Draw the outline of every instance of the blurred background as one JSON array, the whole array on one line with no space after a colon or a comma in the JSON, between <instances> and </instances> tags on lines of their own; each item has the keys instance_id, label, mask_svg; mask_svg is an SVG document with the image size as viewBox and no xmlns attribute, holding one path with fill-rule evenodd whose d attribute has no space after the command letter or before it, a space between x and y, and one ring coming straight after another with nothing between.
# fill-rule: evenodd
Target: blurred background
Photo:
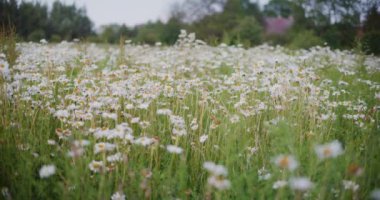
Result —
<instances>
[{"instance_id":1,"label":"blurred background","mask_svg":"<svg viewBox=\"0 0 380 200\"><path fill-rule=\"evenodd\" d=\"M380 4L378 0L138 0L76 0L57 1L47 0L35 1L0 0L0 25L3 30L12 27L16 32L19 41L39 41L44 38L50 42L70 41L77 38L83 41L103 43L118 43L125 40L131 40L136 43L145 44L153 44L159 41L168 45L174 44L182 28L195 33L197 37L211 45L216 45L222 43L233 45L241 44L246 47L267 43L271 45L281 45L292 49L307 48L317 45L327 45L332 48L345 49L359 48L367 53L380 54Z\"/></svg>"}]
</instances>

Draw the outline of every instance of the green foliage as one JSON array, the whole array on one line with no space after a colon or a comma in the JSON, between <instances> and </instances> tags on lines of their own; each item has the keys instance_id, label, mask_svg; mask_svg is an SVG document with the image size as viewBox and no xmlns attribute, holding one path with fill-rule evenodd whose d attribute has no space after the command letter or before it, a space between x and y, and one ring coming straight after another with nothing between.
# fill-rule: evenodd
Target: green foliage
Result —
<instances>
[{"instance_id":1,"label":"green foliage","mask_svg":"<svg viewBox=\"0 0 380 200\"><path fill-rule=\"evenodd\" d=\"M108 43L112 43L114 44L119 43L119 39L122 37L127 38L131 38L135 36L136 35L135 30L129 28L125 25L110 24L102 27L103 30L102 31L99 35L99 40L102 42Z\"/></svg>"},{"instance_id":2,"label":"green foliage","mask_svg":"<svg viewBox=\"0 0 380 200\"><path fill-rule=\"evenodd\" d=\"M280 35L270 34L266 34L268 35L264 35L264 41L271 45L280 45L284 46L288 44L289 44L290 40L291 40L291 36L290 34Z\"/></svg>"},{"instance_id":3,"label":"green foliage","mask_svg":"<svg viewBox=\"0 0 380 200\"><path fill-rule=\"evenodd\" d=\"M229 32L230 32L237 23L235 18L233 16L229 16L226 14L218 13L218 14L207 16L200 21L196 22L191 26L190 30L196 33L197 33L197 37L209 43L211 42L222 38L224 33Z\"/></svg>"},{"instance_id":4,"label":"green foliage","mask_svg":"<svg viewBox=\"0 0 380 200\"><path fill-rule=\"evenodd\" d=\"M47 6L42 5L39 3L26 2L22 2L19 6L18 9L19 17L17 21L15 21L16 29L19 34L22 38L28 39L31 38L35 41L39 41L41 39L45 37L45 32L48 28L48 17ZM44 37L37 38L33 38L37 36L42 36Z\"/></svg>"},{"instance_id":5,"label":"green foliage","mask_svg":"<svg viewBox=\"0 0 380 200\"><path fill-rule=\"evenodd\" d=\"M54 42L58 43L62 41L62 40L61 36L57 34L53 34L50 39L51 42Z\"/></svg>"},{"instance_id":6,"label":"green foliage","mask_svg":"<svg viewBox=\"0 0 380 200\"><path fill-rule=\"evenodd\" d=\"M235 71L233 67L227 65L223 65L219 67L218 70L220 74L229 76Z\"/></svg>"},{"instance_id":7,"label":"green foliage","mask_svg":"<svg viewBox=\"0 0 380 200\"><path fill-rule=\"evenodd\" d=\"M231 0L227 1L222 12L207 16L200 20L194 23L190 26L190 30L197 33L197 37L209 43L219 43L222 41L227 44L233 44L242 43L248 46L256 45L262 42L263 29L261 24L262 16L256 4L251 3L247 1Z\"/></svg>"},{"instance_id":8,"label":"green foliage","mask_svg":"<svg viewBox=\"0 0 380 200\"><path fill-rule=\"evenodd\" d=\"M287 45L292 49L307 49L314 46L319 46L323 45L323 40L311 31L307 30L301 30L303 31L299 31L295 32L291 39L290 43Z\"/></svg>"},{"instance_id":9,"label":"green foliage","mask_svg":"<svg viewBox=\"0 0 380 200\"><path fill-rule=\"evenodd\" d=\"M222 41L227 44L236 44L241 43L247 46L257 45L263 42L275 45L282 45L294 48L309 47L324 41L333 48L349 49L355 47L355 40L363 35L366 43L366 53L377 53L377 33L380 27L379 22L378 3L370 1L366 2L354 0L333 0L329 1L325 0L316 1L312 0L293 1L287 0L271 0L261 10L258 3L247 0L221 0L187 1L174 7L169 20L165 23L159 21L151 22L133 27L129 27L125 25L111 24L103 26L99 35L94 35L92 23L83 8L78 8L74 5L66 5L58 1L54 2L50 11L45 4L23 1L19 3L15 0L0 0L0 24L13 24L19 37L25 40L38 41L43 38L56 42L78 38L90 38L86 41L113 43L118 44L120 37L140 43L154 44L159 41L165 44L174 44L181 29L186 29L197 34L198 38L210 44L218 44ZM265 35L265 17L290 17L294 19L293 27L286 34L278 35ZM361 27L360 18L363 12L367 12L363 27ZM298 36L305 34L311 41ZM296 41L298 37L300 41Z\"/></svg>"},{"instance_id":10,"label":"green foliage","mask_svg":"<svg viewBox=\"0 0 380 200\"><path fill-rule=\"evenodd\" d=\"M178 35L179 35L183 25L182 24L178 19L174 18L170 18L161 32L160 37L160 41L161 41L167 44L173 44L176 42Z\"/></svg>"},{"instance_id":11,"label":"green foliage","mask_svg":"<svg viewBox=\"0 0 380 200\"><path fill-rule=\"evenodd\" d=\"M247 16L240 20L238 24L231 32L232 36L237 39L238 37L241 41L241 42L247 46L251 46L260 44L262 41L262 37L263 31L261 26L254 17L251 17Z\"/></svg>"},{"instance_id":12,"label":"green foliage","mask_svg":"<svg viewBox=\"0 0 380 200\"><path fill-rule=\"evenodd\" d=\"M44 31L40 29L39 30L35 30L28 35L27 40L32 41L38 41L42 39L42 38L46 38L46 35ZM56 42L60 42L55 39L57 38L54 38ZM53 41L53 38L52 39Z\"/></svg>"},{"instance_id":13,"label":"green foliage","mask_svg":"<svg viewBox=\"0 0 380 200\"><path fill-rule=\"evenodd\" d=\"M356 35L357 35L357 28L352 27L350 24L344 23L337 23L327 27L326 27L319 31L319 35L327 42L327 44L333 48L350 48L354 47Z\"/></svg>"},{"instance_id":14,"label":"green foliage","mask_svg":"<svg viewBox=\"0 0 380 200\"><path fill-rule=\"evenodd\" d=\"M56 0L53 4L52 9L50 13L49 23L52 30L51 34L55 34L59 35L64 39L68 40L76 38L80 38L92 34L92 23L88 17L87 17L84 9L79 9L74 5L65 5Z\"/></svg>"},{"instance_id":15,"label":"green foliage","mask_svg":"<svg viewBox=\"0 0 380 200\"><path fill-rule=\"evenodd\" d=\"M362 38L363 43L364 51L368 53L372 53L376 55L380 55L380 30L378 31L372 31L364 34L363 39Z\"/></svg>"},{"instance_id":16,"label":"green foliage","mask_svg":"<svg viewBox=\"0 0 380 200\"><path fill-rule=\"evenodd\" d=\"M135 39L136 42L151 44L154 44L161 39L160 37L162 33L165 28L164 24L162 22L158 21L159 22L152 23L148 23L142 26L138 27L137 34L136 38Z\"/></svg>"},{"instance_id":17,"label":"green foliage","mask_svg":"<svg viewBox=\"0 0 380 200\"><path fill-rule=\"evenodd\" d=\"M364 23L364 27L363 27L365 31L375 31L380 29L380 12L378 11L378 7L374 5L368 10L366 19Z\"/></svg>"},{"instance_id":18,"label":"green foliage","mask_svg":"<svg viewBox=\"0 0 380 200\"><path fill-rule=\"evenodd\" d=\"M57 35L62 39L71 40L71 39L84 37L92 34L92 23L88 17L87 17L84 9L79 9L74 5L66 5L58 1L54 2L50 11L48 9L47 5L44 5L38 2L30 2L22 1L18 3L14 0L0 0L0 25L10 25L14 26L17 32L18 36L25 40L38 41L43 38L50 40L54 36L54 40L58 38Z\"/></svg>"},{"instance_id":19,"label":"green foliage","mask_svg":"<svg viewBox=\"0 0 380 200\"><path fill-rule=\"evenodd\" d=\"M362 41L363 39L364 46L363 44L364 50L365 52L369 53L373 53L379 55L380 53L380 13L378 10L377 6L373 5L369 10L367 14L367 17L364 23L364 27L363 28L365 32Z\"/></svg>"}]
</instances>

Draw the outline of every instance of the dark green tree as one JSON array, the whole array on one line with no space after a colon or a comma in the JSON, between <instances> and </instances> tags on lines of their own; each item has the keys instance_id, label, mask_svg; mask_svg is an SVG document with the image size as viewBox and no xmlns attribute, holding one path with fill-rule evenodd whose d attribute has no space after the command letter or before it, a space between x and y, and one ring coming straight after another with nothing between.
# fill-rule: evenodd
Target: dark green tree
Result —
<instances>
[{"instance_id":1,"label":"dark green tree","mask_svg":"<svg viewBox=\"0 0 380 200\"><path fill-rule=\"evenodd\" d=\"M259 45L262 41L262 33L263 31L261 26L253 16L247 16L240 20L239 19L239 23L231 32L232 36L237 43L242 43L246 46Z\"/></svg>"},{"instance_id":2,"label":"dark green tree","mask_svg":"<svg viewBox=\"0 0 380 200\"><path fill-rule=\"evenodd\" d=\"M155 21L157 22L148 22L147 24L141 25L137 27L137 35L135 41L141 43L154 44L159 41L160 41L163 30L166 28L164 24L160 21Z\"/></svg>"},{"instance_id":3,"label":"dark green tree","mask_svg":"<svg viewBox=\"0 0 380 200\"><path fill-rule=\"evenodd\" d=\"M248 44L257 44L261 39L262 31L262 27L261 23L262 17L261 13L257 5L247 0L228 0L224 3L222 11L214 14L206 16L200 20L193 23L190 27L191 31L195 32L199 38L213 44L214 43L216 44L222 41L231 44L235 44L241 42Z\"/></svg>"},{"instance_id":4,"label":"dark green tree","mask_svg":"<svg viewBox=\"0 0 380 200\"><path fill-rule=\"evenodd\" d=\"M369 10L367 14L366 19L364 22L363 30L364 30L363 42L364 44L364 50L369 53L373 53L379 56L380 52L380 17L379 6L375 3Z\"/></svg>"},{"instance_id":5,"label":"dark green tree","mask_svg":"<svg viewBox=\"0 0 380 200\"><path fill-rule=\"evenodd\" d=\"M14 26L18 35L23 39L36 41L43 38L50 39L56 39L58 42L61 39L70 39L84 37L88 36L92 34L92 23L86 14L85 10L81 8L78 8L74 5L66 5L58 1L54 2L50 12L45 4L42 4L38 2L27 2L25 1L17 2L17 0L0 0L0 26Z\"/></svg>"},{"instance_id":6,"label":"dark green tree","mask_svg":"<svg viewBox=\"0 0 380 200\"><path fill-rule=\"evenodd\" d=\"M50 34L52 35L56 34L57 35L61 35L62 39L66 39L71 40L69 39L84 37L88 35L92 34L92 23L86 15L86 11L83 9L79 9L74 5L65 5L58 1L55 1L53 4L51 13L50 14Z\"/></svg>"},{"instance_id":7,"label":"dark green tree","mask_svg":"<svg viewBox=\"0 0 380 200\"><path fill-rule=\"evenodd\" d=\"M18 24L16 28L19 35L24 38L29 40L38 41L43 38L46 38L47 35L45 31L47 30L48 24L48 15L47 6L39 3L23 2L19 5L18 12L19 13L18 20Z\"/></svg>"},{"instance_id":8,"label":"dark green tree","mask_svg":"<svg viewBox=\"0 0 380 200\"><path fill-rule=\"evenodd\" d=\"M169 19L161 33L160 40L165 43L168 44L173 44L175 43L180 32L180 31L184 26L179 19L173 17Z\"/></svg>"},{"instance_id":9,"label":"dark green tree","mask_svg":"<svg viewBox=\"0 0 380 200\"><path fill-rule=\"evenodd\" d=\"M15 0L0 0L0 25L3 26L9 26L11 25L15 27L17 26L18 21L17 17L19 14L17 1Z\"/></svg>"}]
</instances>

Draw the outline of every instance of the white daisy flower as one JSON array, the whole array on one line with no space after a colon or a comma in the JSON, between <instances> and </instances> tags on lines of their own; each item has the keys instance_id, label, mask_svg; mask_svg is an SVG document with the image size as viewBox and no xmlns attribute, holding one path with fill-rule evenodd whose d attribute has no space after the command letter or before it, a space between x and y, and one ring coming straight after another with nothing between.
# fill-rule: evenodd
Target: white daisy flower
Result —
<instances>
[{"instance_id":1,"label":"white daisy flower","mask_svg":"<svg viewBox=\"0 0 380 200\"><path fill-rule=\"evenodd\" d=\"M70 157L74 157L74 158L82 156L84 153L84 149L81 147L74 147L66 154Z\"/></svg>"},{"instance_id":2,"label":"white daisy flower","mask_svg":"<svg viewBox=\"0 0 380 200\"><path fill-rule=\"evenodd\" d=\"M353 190L351 191L356 192L358 189L359 191L359 188L360 186L354 182L352 181L347 180L343 180L343 185L345 190Z\"/></svg>"},{"instance_id":3,"label":"white daisy flower","mask_svg":"<svg viewBox=\"0 0 380 200\"><path fill-rule=\"evenodd\" d=\"M278 189L284 187L288 185L288 182L283 180L279 180L275 182L272 187L274 189Z\"/></svg>"},{"instance_id":4,"label":"white daisy flower","mask_svg":"<svg viewBox=\"0 0 380 200\"><path fill-rule=\"evenodd\" d=\"M232 115L230 118L230 122L232 123L236 123L239 122L240 118L239 116L235 114L236 115Z\"/></svg>"},{"instance_id":5,"label":"white daisy flower","mask_svg":"<svg viewBox=\"0 0 380 200\"><path fill-rule=\"evenodd\" d=\"M186 135L187 133L188 132L184 129L180 129L174 128L173 129L172 131L173 135L182 136Z\"/></svg>"},{"instance_id":6,"label":"white daisy flower","mask_svg":"<svg viewBox=\"0 0 380 200\"><path fill-rule=\"evenodd\" d=\"M56 170L56 169L55 165L43 165L39 171L40 178L47 178L54 174L55 174Z\"/></svg>"},{"instance_id":7,"label":"white daisy flower","mask_svg":"<svg viewBox=\"0 0 380 200\"><path fill-rule=\"evenodd\" d=\"M291 171L295 170L298 166L298 163L294 157L295 156L289 155L279 155L274 159L274 163L279 167L283 169L287 169Z\"/></svg>"},{"instance_id":8,"label":"white daisy flower","mask_svg":"<svg viewBox=\"0 0 380 200\"><path fill-rule=\"evenodd\" d=\"M167 116L172 115L172 111L168 109L158 109L156 113L158 114L156 115L169 115Z\"/></svg>"},{"instance_id":9,"label":"white daisy flower","mask_svg":"<svg viewBox=\"0 0 380 200\"><path fill-rule=\"evenodd\" d=\"M113 162L117 162L122 160L122 154L118 152L118 153L108 156L107 155L107 159L106 157L107 161L112 163Z\"/></svg>"},{"instance_id":10,"label":"white daisy flower","mask_svg":"<svg viewBox=\"0 0 380 200\"><path fill-rule=\"evenodd\" d=\"M194 118L191 123L190 126L191 130L195 131L196 130L197 130L199 126L197 122L197 120L198 119Z\"/></svg>"},{"instance_id":11,"label":"white daisy flower","mask_svg":"<svg viewBox=\"0 0 380 200\"><path fill-rule=\"evenodd\" d=\"M71 115L70 114L67 110L57 110L54 114L54 116L60 119L67 118Z\"/></svg>"},{"instance_id":12,"label":"white daisy flower","mask_svg":"<svg viewBox=\"0 0 380 200\"><path fill-rule=\"evenodd\" d=\"M119 192L115 192L111 197L111 200L125 200L126 198L125 194L123 192L117 191Z\"/></svg>"},{"instance_id":13,"label":"white daisy flower","mask_svg":"<svg viewBox=\"0 0 380 200\"><path fill-rule=\"evenodd\" d=\"M50 140L46 141L48 142L48 145L56 145L56 144L55 140L48 139Z\"/></svg>"},{"instance_id":14,"label":"white daisy flower","mask_svg":"<svg viewBox=\"0 0 380 200\"><path fill-rule=\"evenodd\" d=\"M73 143L74 146L79 147L84 147L89 145L90 143L90 141L88 140L75 140Z\"/></svg>"},{"instance_id":15,"label":"white daisy flower","mask_svg":"<svg viewBox=\"0 0 380 200\"><path fill-rule=\"evenodd\" d=\"M319 159L334 158L342 154L343 154L343 149L342 144L337 140L335 140L331 142L326 144L321 145L317 145L315 148L316 153L319 158Z\"/></svg>"},{"instance_id":16,"label":"white daisy flower","mask_svg":"<svg viewBox=\"0 0 380 200\"><path fill-rule=\"evenodd\" d=\"M138 117L134 117L136 118L132 118L131 121L132 124L138 123L140 120L140 118Z\"/></svg>"},{"instance_id":17,"label":"white daisy flower","mask_svg":"<svg viewBox=\"0 0 380 200\"><path fill-rule=\"evenodd\" d=\"M269 180L272 176L270 172L266 169L264 168L266 167L262 167L262 168L258 170L258 174L259 180Z\"/></svg>"},{"instance_id":18,"label":"white daisy flower","mask_svg":"<svg viewBox=\"0 0 380 200\"><path fill-rule=\"evenodd\" d=\"M227 176L228 172L226 168L224 166L215 164L215 163L207 161L207 162L204 163L203 166L206 170L214 175L218 176L223 175L223 176Z\"/></svg>"},{"instance_id":19,"label":"white daisy flower","mask_svg":"<svg viewBox=\"0 0 380 200\"><path fill-rule=\"evenodd\" d=\"M311 182L309 178L305 177L293 177L295 178L291 178L289 182L290 186L293 190L302 191L306 191L312 188L314 184Z\"/></svg>"},{"instance_id":20,"label":"white daisy flower","mask_svg":"<svg viewBox=\"0 0 380 200\"><path fill-rule=\"evenodd\" d=\"M208 135L204 135L200 136L199 141L201 142L199 143L203 143L208 139Z\"/></svg>"},{"instance_id":21,"label":"white daisy flower","mask_svg":"<svg viewBox=\"0 0 380 200\"><path fill-rule=\"evenodd\" d=\"M225 190L230 188L231 186L231 185L230 181L226 179L222 176L211 175L213 176L209 177L207 181L209 185L213 186L214 187L219 190Z\"/></svg>"},{"instance_id":22,"label":"white daisy flower","mask_svg":"<svg viewBox=\"0 0 380 200\"><path fill-rule=\"evenodd\" d=\"M94 151L95 155L96 154L101 152L112 151L116 148L116 145L115 144L100 142L102 143L99 143L95 144Z\"/></svg>"},{"instance_id":23,"label":"white daisy flower","mask_svg":"<svg viewBox=\"0 0 380 200\"><path fill-rule=\"evenodd\" d=\"M103 161L97 161L93 160L89 165L90 170L94 172L100 172L104 169L104 165Z\"/></svg>"},{"instance_id":24,"label":"white daisy flower","mask_svg":"<svg viewBox=\"0 0 380 200\"><path fill-rule=\"evenodd\" d=\"M173 145L167 145L166 149L167 149L168 152L176 154L181 154L183 151L183 149L177 146Z\"/></svg>"},{"instance_id":25,"label":"white daisy flower","mask_svg":"<svg viewBox=\"0 0 380 200\"><path fill-rule=\"evenodd\" d=\"M154 139L143 136L144 137L136 138L138 139L134 140L134 143L140 145L144 146L148 146L154 143L155 140Z\"/></svg>"}]
</instances>

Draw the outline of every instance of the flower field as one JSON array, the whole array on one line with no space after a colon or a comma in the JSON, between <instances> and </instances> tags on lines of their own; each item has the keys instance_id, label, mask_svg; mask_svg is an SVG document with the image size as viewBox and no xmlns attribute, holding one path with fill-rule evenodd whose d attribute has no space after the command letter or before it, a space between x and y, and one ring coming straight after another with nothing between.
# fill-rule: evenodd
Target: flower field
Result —
<instances>
[{"instance_id":1,"label":"flower field","mask_svg":"<svg viewBox=\"0 0 380 200\"><path fill-rule=\"evenodd\" d=\"M289 50L285 48L263 45L248 49L237 46L220 45L213 48L183 30L175 46L163 46L158 43L154 46L138 45L129 42L116 46L97 45L79 42L63 42L58 44L38 43L17 43L19 56L12 67L3 53L0 57L0 199L364 199L380 199L380 57L364 56L361 52L332 50L327 47L315 47L309 50Z\"/></svg>"}]
</instances>

